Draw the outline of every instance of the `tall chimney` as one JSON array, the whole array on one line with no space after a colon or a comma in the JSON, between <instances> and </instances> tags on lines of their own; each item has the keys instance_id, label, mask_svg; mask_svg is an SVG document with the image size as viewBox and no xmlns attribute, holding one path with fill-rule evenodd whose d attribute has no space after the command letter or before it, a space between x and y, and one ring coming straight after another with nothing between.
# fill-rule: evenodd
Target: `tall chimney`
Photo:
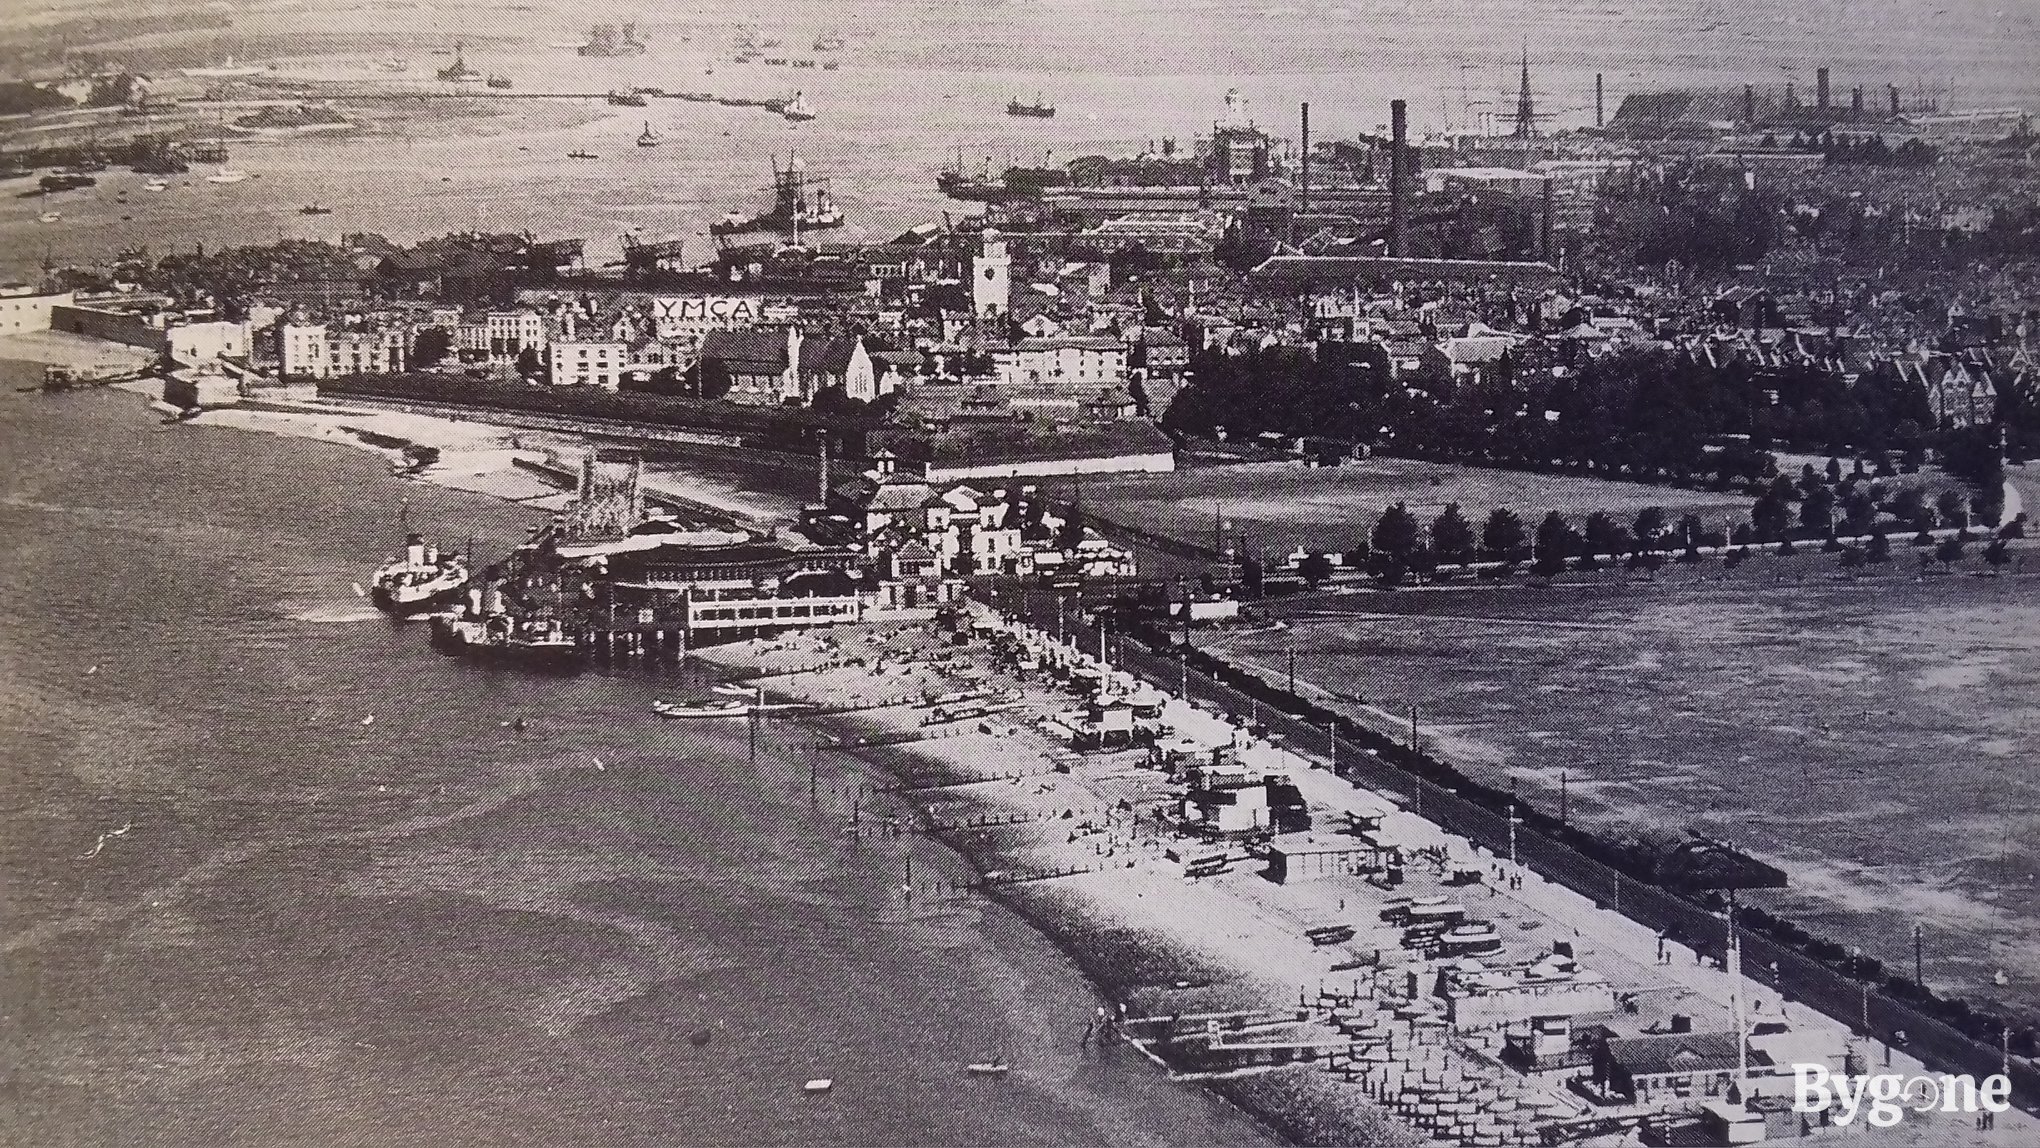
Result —
<instances>
[{"instance_id":1,"label":"tall chimney","mask_svg":"<svg viewBox=\"0 0 2040 1148\"><path fill-rule=\"evenodd\" d=\"M1310 104L1306 101L1300 104L1300 125L1301 145L1299 213L1308 213L1310 209L1310 171L1311 157Z\"/></svg>"},{"instance_id":2,"label":"tall chimney","mask_svg":"<svg viewBox=\"0 0 2040 1148\"><path fill-rule=\"evenodd\" d=\"M1743 121L1753 125L1756 121L1756 109L1754 85L1746 83L1743 94Z\"/></svg>"},{"instance_id":3,"label":"tall chimney","mask_svg":"<svg viewBox=\"0 0 2040 1148\"><path fill-rule=\"evenodd\" d=\"M1796 109L1798 105L1795 92L1795 83L1788 80L1786 83L1784 101L1787 109Z\"/></svg>"},{"instance_id":4,"label":"tall chimney","mask_svg":"<svg viewBox=\"0 0 2040 1148\"><path fill-rule=\"evenodd\" d=\"M1405 233L1405 201L1408 163L1406 158L1407 108L1405 99L1391 100L1390 212L1390 224L1388 244L1388 256L1399 258L1406 256Z\"/></svg>"},{"instance_id":5,"label":"tall chimney","mask_svg":"<svg viewBox=\"0 0 2040 1148\"><path fill-rule=\"evenodd\" d=\"M1542 181L1542 213L1540 229L1540 258L1547 262L1552 262L1554 254L1554 179L1548 175Z\"/></svg>"},{"instance_id":6,"label":"tall chimney","mask_svg":"<svg viewBox=\"0 0 2040 1148\"><path fill-rule=\"evenodd\" d=\"M1825 66L1817 68L1817 107L1824 111L1830 108L1830 69Z\"/></svg>"},{"instance_id":7,"label":"tall chimney","mask_svg":"<svg viewBox=\"0 0 2040 1148\"><path fill-rule=\"evenodd\" d=\"M1899 89L1897 85L1891 83L1888 87L1889 103L1889 111L1892 116L1900 115L1901 109Z\"/></svg>"},{"instance_id":8,"label":"tall chimney","mask_svg":"<svg viewBox=\"0 0 2040 1148\"><path fill-rule=\"evenodd\" d=\"M1605 127L1603 74L1598 72L1595 76L1595 121L1597 129Z\"/></svg>"},{"instance_id":9,"label":"tall chimney","mask_svg":"<svg viewBox=\"0 0 2040 1148\"><path fill-rule=\"evenodd\" d=\"M1851 101L1851 118L1861 118L1864 112L1865 102L1864 89L1859 85L1852 88Z\"/></svg>"}]
</instances>

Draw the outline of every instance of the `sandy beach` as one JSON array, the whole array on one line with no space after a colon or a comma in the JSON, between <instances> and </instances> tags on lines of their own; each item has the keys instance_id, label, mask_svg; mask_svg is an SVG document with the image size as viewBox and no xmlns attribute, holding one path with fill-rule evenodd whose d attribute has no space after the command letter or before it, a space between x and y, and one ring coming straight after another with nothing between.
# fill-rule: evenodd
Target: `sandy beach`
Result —
<instances>
[{"instance_id":1,"label":"sandy beach","mask_svg":"<svg viewBox=\"0 0 2040 1148\"><path fill-rule=\"evenodd\" d=\"M225 406L206 409L186 420L193 424L335 443L379 454L419 481L548 510L562 510L571 500L571 491L518 463L539 464L571 471L592 443L575 435L320 399L304 401L266 400L258 407ZM53 330L0 338L0 358L104 374L127 373L145 368L155 357L140 349ZM668 466L647 467L645 488L763 529L792 521L788 506L707 474ZM161 406L162 382L143 377L110 385ZM396 440L439 452L430 466L413 469L401 448L387 445Z\"/></svg>"},{"instance_id":2,"label":"sandy beach","mask_svg":"<svg viewBox=\"0 0 2040 1148\"><path fill-rule=\"evenodd\" d=\"M1734 1031L1733 984L1726 971L1680 944L1663 942L1647 928L1446 832L1382 795L1352 786L1315 757L1252 738L1240 721L1166 698L1159 723L1169 746L1233 747L1243 767L1291 781L1308 801L1314 827L1278 839L1296 857L1352 845L1346 818L1380 819L1374 837L1420 859L1393 895L1334 859L1273 883L1234 846L1227 872L1188 877L1185 862L1224 846L1187 836L1165 815L1184 788L1144 750L1079 754L1066 747L1077 702L1044 675L1016 676L995 662L988 636L1053 645L982 612L968 645L950 645L929 626L817 632L696 652L781 697L849 711L844 737L897 744L864 755L901 779L890 807L875 798L845 831L889 832L904 824L929 829L965 853L982 871L986 890L1018 907L1071 951L1130 1018L1123 1031L1145 1046L1168 1025L1134 1019L1217 1012L1246 1014L1251 1033L1323 1050L1313 1061L1183 1076L1208 1082L1302 1140L1385 1143L1422 1134L1464 1143L1519 1143L1543 1126L1605 1115L1564 1085L1571 1072L1525 1074L1501 1065L1498 1030L1453 1030L1426 997L1441 965L1405 950L1380 913L1396 897L1452 896L1502 934L1506 948L1485 961L1500 969L1570 950L1579 968L1635 1007L1607 1024L1628 1034L1669 1030L1672 1016L1686 1017L1695 1032ZM1783 1068L1752 1071L1752 1093L1790 1096L1792 1062L1819 1062L1839 1071L1853 1040L1844 1023L1783 999L1754 971L1743 982L1749 1022L1783 1029L1751 1037L1750 1048ZM1872 1136L1887 1143L1986 1144L2040 1136L2030 1117L2008 1112L1995 1133L1978 1132L1959 1116L1920 1117ZM1002 712L943 722L929 699L990 696ZM1905 1053L1874 1043L1866 1055L1895 1071L1923 1071ZM1332 947L1313 943L1305 931L1330 924L1352 925L1354 936ZM1483 874L1478 885L1448 886L1445 875L1463 868ZM1087 655L1065 650L1071 664L1111 673ZM1588 1142L1635 1143L1619 1134Z\"/></svg>"}]
</instances>

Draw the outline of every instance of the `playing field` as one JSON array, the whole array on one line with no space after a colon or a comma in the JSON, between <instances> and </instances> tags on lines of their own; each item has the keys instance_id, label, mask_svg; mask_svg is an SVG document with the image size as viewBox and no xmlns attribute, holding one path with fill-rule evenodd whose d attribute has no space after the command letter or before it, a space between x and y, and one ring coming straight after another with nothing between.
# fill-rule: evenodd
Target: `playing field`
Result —
<instances>
[{"instance_id":1,"label":"playing field","mask_svg":"<svg viewBox=\"0 0 2040 1148\"><path fill-rule=\"evenodd\" d=\"M1208 546L1221 528L1228 543L1246 551L1343 550L1367 535L1383 508L1400 500L1427 525L1449 502L1457 502L1476 529L1494 507L1512 509L1531 531L1549 510L1559 510L1578 526L1592 511L1607 510L1626 527L1645 506L1661 506L1672 523L1690 510L1718 530L1723 519L1746 522L1752 497L1568 475L1543 474L1388 458L1374 458L1331 468L1308 468L1297 462L1254 463L1192 469L1167 475L1125 476L1083 483L1082 502L1110 519Z\"/></svg>"}]
</instances>

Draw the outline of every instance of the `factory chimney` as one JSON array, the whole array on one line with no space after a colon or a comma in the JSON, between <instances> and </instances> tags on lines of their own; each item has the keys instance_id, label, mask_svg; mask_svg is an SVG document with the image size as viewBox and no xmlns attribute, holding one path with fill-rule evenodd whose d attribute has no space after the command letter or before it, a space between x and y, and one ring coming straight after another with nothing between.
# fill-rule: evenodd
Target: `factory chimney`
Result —
<instances>
[{"instance_id":1,"label":"factory chimney","mask_svg":"<svg viewBox=\"0 0 2040 1148\"><path fill-rule=\"evenodd\" d=\"M1851 101L1851 119L1860 119L1863 115L1865 107L1864 89L1859 85L1852 88Z\"/></svg>"},{"instance_id":2,"label":"factory chimney","mask_svg":"<svg viewBox=\"0 0 2040 1148\"><path fill-rule=\"evenodd\" d=\"M1300 164L1300 192L1298 202L1298 212L1307 214L1310 209L1311 140L1310 125L1310 104L1306 101L1300 104L1301 159Z\"/></svg>"},{"instance_id":3,"label":"factory chimney","mask_svg":"<svg viewBox=\"0 0 2040 1148\"><path fill-rule=\"evenodd\" d=\"M1597 129L1605 127L1603 74L1597 72L1595 78L1595 121Z\"/></svg>"},{"instance_id":4,"label":"factory chimney","mask_svg":"<svg viewBox=\"0 0 2040 1148\"><path fill-rule=\"evenodd\" d=\"M1387 254L1394 259L1406 256L1405 233L1406 224L1405 213L1406 182L1408 177L1406 156L1407 108L1405 99L1391 100L1391 140L1389 189L1390 193L1390 223Z\"/></svg>"},{"instance_id":5,"label":"factory chimney","mask_svg":"<svg viewBox=\"0 0 2040 1148\"><path fill-rule=\"evenodd\" d=\"M1542 213L1540 229L1540 258L1548 263L1554 260L1554 179L1547 174L1542 182Z\"/></svg>"},{"instance_id":6,"label":"factory chimney","mask_svg":"<svg viewBox=\"0 0 2040 1148\"><path fill-rule=\"evenodd\" d=\"M1817 69L1817 107L1824 112L1830 108L1830 71L1828 67L1822 66Z\"/></svg>"},{"instance_id":7,"label":"factory chimney","mask_svg":"<svg viewBox=\"0 0 2040 1148\"><path fill-rule=\"evenodd\" d=\"M1889 103L1889 113L1893 116L1900 115L1901 109L1899 87L1891 83L1888 87Z\"/></svg>"},{"instance_id":8,"label":"factory chimney","mask_svg":"<svg viewBox=\"0 0 2040 1148\"><path fill-rule=\"evenodd\" d=\"M1743 94L1743 119L1745 123L1752 124L1756 123L1756 107L1754 85L1746 83Z\"/></svg>"},{"instance_id":9,"label":"factory chimney","mask_svg":"<svg viewBox=\"0 0 2040 1148\"><path fill-rule=\"evenodd\" d=\"M1787 80L1785 88L1784 104L1787 110L1796 110L1798 106L1795 90L1795 82Z\"/></svg>"}]
</instances>

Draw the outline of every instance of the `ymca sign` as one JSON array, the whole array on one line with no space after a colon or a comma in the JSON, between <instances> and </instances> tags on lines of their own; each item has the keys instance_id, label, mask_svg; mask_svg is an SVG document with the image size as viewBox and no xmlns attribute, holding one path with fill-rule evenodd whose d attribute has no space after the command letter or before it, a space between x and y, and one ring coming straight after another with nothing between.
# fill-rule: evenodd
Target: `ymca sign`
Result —
<instances>
[{"instance_id":1,"label":"ymca sign","mask_svg":"<svg viewBox=\"0 0 2040 1148\"><path fill-rule=\"evenodd\" d=\"M733 329L753 326L763 318L761 301L753 297L702 296L698 297L660 297L651 300L652 312L658 332L661 336L714 329Z\"/></svg>"}]
</instances>

